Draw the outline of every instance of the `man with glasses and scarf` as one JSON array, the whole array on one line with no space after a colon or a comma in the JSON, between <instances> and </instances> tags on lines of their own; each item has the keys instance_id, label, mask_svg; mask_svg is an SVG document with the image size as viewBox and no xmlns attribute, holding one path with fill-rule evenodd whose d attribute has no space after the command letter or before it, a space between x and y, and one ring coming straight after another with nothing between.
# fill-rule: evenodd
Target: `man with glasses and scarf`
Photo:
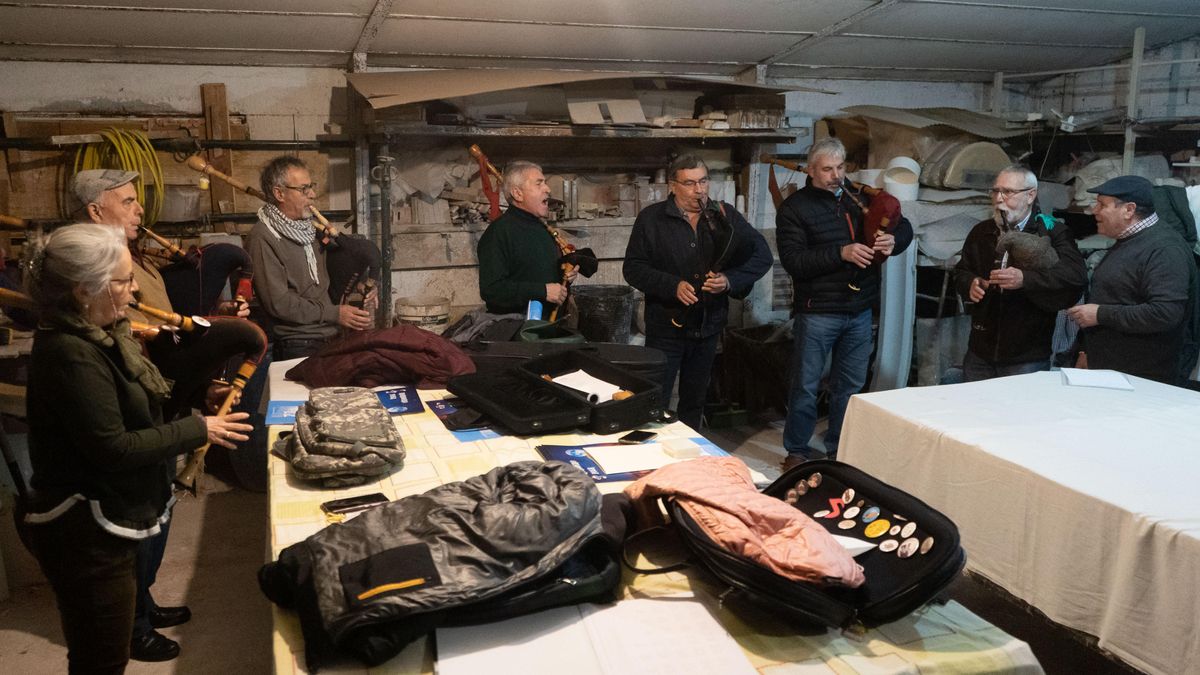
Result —
<instances>
[{"instance_id":1,"label":"man with glasses and scarf","mask_svg":"<svg viewBox=\"0 0 1200 675\"><path fill-rule=\"evenodd\" d=\"M817 421L817 396L827 358L833 355L829 379L829 425L823 441L829 457L835 456L848 399L865 385L873 344L872 313L879 301L880 265L872 265L876 251L888 257L902 252L912 243L912 226L902 216L891 234L880 231L872 241L864 243L865 214L860 205L871 206L867 194L847 194L856 188L845 179L845 147L834 137L815 142L808 152L807 184L780 204L775 222L779 259L793 280L794 345L788 412L784 433L784 471L821 454L808 445Z\"/></svg>"},{"instance_id":2,"label":"man with glasses and scarf","mask_svg":"<svg viewBox=\"0 0 1200 675\"><path fill-rule=\"evenodd\" d=\"M1037 177L1025 167L1013 165L998 174L990 191L994 216L979 223L968 233L956 271L956 286L963 300L974 303L968 349L963 360L964 378L967 382L1040 371L1049 369L1057 311L1071 307L1080 296L1086 281L1084 261L1069 228L1037 210ZM1002 234L1014 231L1045 238L1057 256L1057 262L1049 266L1031 265L996 250Z\"/></svg>"},{"instance_id":3,"label":"man with glasses and scarf","mask_svg":"<svg viewBox=\"0 0 1200 675\"><path fill-rule=\"evenodd\" d=\"M351 305L333 303L329 293L330 278L326 266L326 257L317 233L310 207L315 199L317 186L303 161L295 157L281 156L271 161L262 171L260 179L261 187L269 202L259 210L259 221L250 232L249 247L254 273L254 289L257 300L266 316L267 332L274 344L274 360L285 360L312 355L339 333L339 326L352 330L365 330L372 326L372 317L368 311Z\"/></svg>"},{"instance_id":4,"label":"man with glasses and scarf","mask_svg":"<svg viewBox=\"0 0 1200 675\"><path fill-rule=\"evenodd\" d=\"M709 178L707 166L697 156L685 155L675 159L667 169L672 193L667 200L648 206L640 212L633 227L623 263L623 275L630 285L645 293L646 346L664 351L667 361L662 380L663 406L668 405L677 374L679 378L678 416L686 424L699 431L719 336L728 319L728 297L746 298L756 281L771 268L772 258L766 240L729 204L708 199Z\"/></svg>"}]
</instances>

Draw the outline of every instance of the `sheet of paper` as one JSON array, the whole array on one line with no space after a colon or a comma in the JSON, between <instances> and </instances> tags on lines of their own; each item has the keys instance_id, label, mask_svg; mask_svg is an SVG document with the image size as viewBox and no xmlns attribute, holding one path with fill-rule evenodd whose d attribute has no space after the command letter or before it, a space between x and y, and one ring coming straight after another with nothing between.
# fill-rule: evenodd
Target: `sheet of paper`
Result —
<instances>
[{"instance_id":1,"label":"sheet of paper","mask_svg":"<svg viewBox=\"0 0 1200 675\"><path fill-rule=\"evenodd\" d=\"M702 602L687 596L625 600L610 606L584 605L581 609L585 625L603 672L610 675L658 675L664 673L677 673L691 675L757 675L743 651ZM575 674L573 663L571 668L561 671Z\"/></svg>"},{"instance_id":2,"label":"sheet of paper","mask_svg":"<svg viewBox=\"0 0 1200 675\"><path fill-rule=\"evenodd\" d=\"M569 606L482 625L436 629L437 675L553 675L569 672L573 675L603 675L587 631L582 622L578 606Z\"/></svg>"},{"instance_id":3,"label":"sheet of paper","mask_svg":"<svg viewBox=\"0 0 1200 675\"><path fill-rule=\"evenodd\" d=\"M875 548L877 544L855 538L841 535L834 534L833 538L840 544L854 557L871 550Z\"/></svg>"},{"instance_id":4,"label":"sheet of paper","mask_svg":"<svg viewBox=\"0 0 1200 675\"><path fill-rule=\"evenodd\" d=\"M1069 368L1061 368L1064 384L1071 386L1077 386L1107 388L1133 391L1134 387L1125 374L1111 370L1096 370Z\"/></svg>"},{"instance_id":5,"label":"sheet of paper","mask_svg":"<svg viewBox=\"0 0 1200 675\"><path fill-rule=\"evenodd\" d=\"M552 378L555 383L577 390L601 402L611 400L613 394L620 391L620 387L595 377L582 370L577 370Z\"/></svg>"},{"instance_id":6,"label":"sheet of paper","mask_svg":"<svg viewBox=\"0 0 1200 675\"><path fill-rule=\"evenodd\" d=\"M656 469L679 460L668 455L660 443L644 443L633 445L590 446L586 448L587 453L600 467L603 472L608 475Z\"/></svg>"}]
</instances>

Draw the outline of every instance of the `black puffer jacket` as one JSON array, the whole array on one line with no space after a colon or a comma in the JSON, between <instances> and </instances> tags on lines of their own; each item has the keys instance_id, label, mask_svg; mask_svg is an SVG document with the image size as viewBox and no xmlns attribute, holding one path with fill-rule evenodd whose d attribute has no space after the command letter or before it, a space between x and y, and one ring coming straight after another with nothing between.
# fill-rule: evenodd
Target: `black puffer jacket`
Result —
<instances>
[{"instance_id":1,"label":"black puffer jacket","mask_svg":"<svg viewBox=\"0 0 1200 675\"><path fill-rule=\"evenodd\" d=\"M848 180L841 196L815 186L808 180L805 187L786 199L779 207L776 219L777 247L780 261L793 280L793 312L857 313L876 304L879 296L880 265L863 270L841 259L841 248L853 242L863 227L863 213L844 192L852 187ZM913 232L908 219L902 218L893 233L896 241L892 256L903 253L912 242ZM870 200L865 194L855 193L856 197L869 208ZM861 291L850 290L849 283L853 278Z\"/></svg>"},{"instance_id":2,"label":"black puffer jacket","mask_svg":"<svg viewBox=\"0 0 1200 675\"><path fill-rule=\"evenodd\" d=\"M603 501L590 476L565 462L518 462L460 482L452 483L370 510L347 523L334 525L282 551L277 562L266 564L259 572L260 588L274 603L297 610L305 638L307 664L314 669L340 651L373 666L391 658L410 642L438 625L486 621L590 599L609 598L621 575L615 556L625 532L620 502Z\"/></svg>"}]
</instances>

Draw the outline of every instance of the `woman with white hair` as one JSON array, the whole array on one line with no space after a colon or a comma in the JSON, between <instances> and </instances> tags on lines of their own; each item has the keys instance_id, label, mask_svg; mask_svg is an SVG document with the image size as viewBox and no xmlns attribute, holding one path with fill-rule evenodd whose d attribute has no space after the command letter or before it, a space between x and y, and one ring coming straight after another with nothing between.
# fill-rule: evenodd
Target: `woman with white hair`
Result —
<instances>
[{"instance_id":1,"label":"woman with white hair","mask_svg":"<svg viewBox=\"0 0 1200 675\"><path fill-rule=\"evenodd\" d=\"M55 593L67 646L70 672L123 672L129 658L135 603L135 560L139 541L155 535L170 521L175 457L209 442L231 448L251 430L244 413L204 417L192 416L164 424L160 407L171 389L132 336L124 313L136 290L130 254L120 230L105 225L83 224L60 228L32 246L26 285L37 306L38 322L29 370L27 410L33 491L25 520L30 546Z\"/></svg>"}]
</instances>

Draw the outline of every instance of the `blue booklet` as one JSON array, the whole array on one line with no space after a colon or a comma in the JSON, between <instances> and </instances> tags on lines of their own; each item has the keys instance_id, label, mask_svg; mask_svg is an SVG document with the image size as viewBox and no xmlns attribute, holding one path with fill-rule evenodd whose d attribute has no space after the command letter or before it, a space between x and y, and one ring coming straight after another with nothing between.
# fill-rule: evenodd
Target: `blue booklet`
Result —
<instances>
[{"instance_id":1,"label":"blue booklet","mask_svg":"<svg viewBox=\"0 0 1200 675\"><path fill-rule=\"evenodd\" d=\"M653 471L654 470L644 470L611 474L606 474L586 449L592 447L618 445L618 443L598 443L583 445L536 445L537 452L547 461L556 460L574 465L585 472L597 483L610 482L633 481ZM700 437L689 438L700 447L702 455L713 456L724 456L728 454L706 438Z\"/></svg>"},{"instance_id":2,"label":"blue booklet","mask_svg":"<svg viewBox=\"0 0 1200 675\"><path fill-rule=\"evenodd\" d=\"M264 423L267 425L294 425L297 409L304 405L306 401L270 401L268 407Z\"/></svg>"},{"instance_id":3,"label":"blue booklet","mask_svg":"<svg viewBox=\"0 0 1200 675\"><path fill-rule=\"evenodd\" d=\"M453 430L449 432L460 442L470 442L501 437L502 434L487 426L483 426L473 429ZM430 400L428 404L432 412L444 423L445 418L456 412L457 408L451 403L445 400Z\"/></svg>"},{"instance_id":4,"label":"blue booklet","mask_svg":"<svg viewBox=\"0 0 1200 675\"><path fill-rule=\"evenodd\" d=\"M376 395L386 410L393 415L400 415L421 412L424 408L414 386L408 385L401 385L382 390L376 391Z\"/></svg>"}]
</instances>

